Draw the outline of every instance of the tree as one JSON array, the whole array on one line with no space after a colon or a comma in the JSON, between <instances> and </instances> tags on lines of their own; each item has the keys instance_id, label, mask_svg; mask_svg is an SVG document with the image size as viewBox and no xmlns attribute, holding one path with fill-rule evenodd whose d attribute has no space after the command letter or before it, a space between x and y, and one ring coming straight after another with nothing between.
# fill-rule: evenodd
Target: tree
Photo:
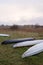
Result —
<instances>
[{"instance_id":1,"label":"tree","mask_svg":"<svg viewBox=\"0 0 43 65\"><path fill-rule=\"evenodd\" d=\"M18 28L18 25L14 25L10 27L10 29L15 30L19 29Z\"/></svg>"}]
</instances>

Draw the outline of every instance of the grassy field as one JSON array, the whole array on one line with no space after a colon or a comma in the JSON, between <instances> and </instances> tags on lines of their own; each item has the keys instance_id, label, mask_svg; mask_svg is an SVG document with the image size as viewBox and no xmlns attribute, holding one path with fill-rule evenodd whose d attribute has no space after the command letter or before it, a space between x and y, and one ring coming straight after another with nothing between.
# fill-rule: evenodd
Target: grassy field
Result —
<instances>
[{"instance_id":1,"label":"grassy field","mask_svg":"<svg viewBox=\"0 0 43 65\"><path fill-rule=\"evenodd\" d=\"M37 55L29 57L22 59L21 55L26 51L29 47L13 48L11 43L11 46L10 44L6 45L1 45L0 43L0 65L43 65L43 52ZM5 41L3 40L11 39L20 38L29 37L33 37L37 39L43 39L43 32L41 33L34 33L32 32L33 33L29 32L16 31L0 31L0 33L4 32L2 33L8 33L12 36L8 37L0 37L0 42Z\"/></svg>"}]
</instances>

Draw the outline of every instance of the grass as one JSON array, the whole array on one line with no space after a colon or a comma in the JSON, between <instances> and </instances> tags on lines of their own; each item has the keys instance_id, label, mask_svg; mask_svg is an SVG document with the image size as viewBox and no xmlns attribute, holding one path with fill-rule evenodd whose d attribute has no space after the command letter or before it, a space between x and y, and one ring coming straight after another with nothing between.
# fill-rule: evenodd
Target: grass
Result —
<instances>
[{"instance_id":1,"label":"grass","mask_svg":"<svg viewBox=\"0 0 43 65\"><path fill-rule=\"evenodd\" d=\"M43 52L37 55L25 58L22 59L21 55L26 51L29 47L13 48L11 43L11 46L10 44L6 45L1 45L0 43L0 65L43 65ZM7 31L9 32L4 31L3 33L8 33L12 36L8 37L0 37L0 42L5 41L3 40L12 39L18 38L31 37L35 37L37 39L43 39L43 32L41 33L35 33L31 32L33 33L29 32L23 32L19 31L21 32L17 31Z\"/></svg>"}]
</instances>

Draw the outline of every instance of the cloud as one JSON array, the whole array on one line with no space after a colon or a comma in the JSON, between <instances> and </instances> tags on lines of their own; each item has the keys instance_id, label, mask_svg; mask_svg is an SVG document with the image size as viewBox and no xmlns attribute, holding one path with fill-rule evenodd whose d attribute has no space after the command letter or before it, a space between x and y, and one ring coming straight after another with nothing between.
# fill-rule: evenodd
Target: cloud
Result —
<instances>
[{"instance_id":1,"label":"cloud","mask_svg":"<svg viewBox=\"0 0 43 65\"><path fill-rule=\"evenodd\" d=\"M9 20L12 24L13 22L11 21L14 21L15 24L15 21L18 21L17 23L19 24L19 22L21 18L27 20L25 21L32 19L32 18L43 17L43 0L0 0L0 21L5 21L6 23L6 20L9 24Z\"/></svg>"},{"instance_id":2,"label":"cloud","mask_svg":"<svg viewBox=\"0 0 43 65\"><path fill-rule=\"evenodd\" d=\"M18 21L15 22L16 24L21 25L35 25L36 24L43 25L43 17L37 17L39 18L34 18L29 20L28 18L28 20L22 19Z\"/></svg>"}]
</instances>

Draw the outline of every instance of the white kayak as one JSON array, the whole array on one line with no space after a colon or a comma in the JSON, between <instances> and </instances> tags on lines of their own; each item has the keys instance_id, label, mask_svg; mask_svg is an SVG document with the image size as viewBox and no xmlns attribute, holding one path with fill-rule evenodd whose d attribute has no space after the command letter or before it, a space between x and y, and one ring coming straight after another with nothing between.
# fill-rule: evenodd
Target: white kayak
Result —
<instances>
[{"instance_id":1,"label":"white kayak","mask_svg":"<svg viewBox=\"0 0 43 65\"><path fill-rule=\"evenodd\" d=\"M13 46L14 48L17 47L28 46L40 43L41 42L43 42L43 40L35 40L31 41L27 41L19 43L14 44Z\"/></svg>"},{"instance_id":2,"label":"white kayak","mask_svg":"<svg viewBox=\"0 0 43 65\"><path fill-rule=\"evenodd\" d=\"M22 58L34 55L39 53L43 51L43 42L40 43L35 45L30 48L25 52L24 53L22 56Z\"/></svg>"},{"instance_id":3,"label":"white kayak","mask_svg":"<svg viewBox=\"0 0 43 65\"><path fill-rule=\"evenodd\" d=\"M11 36L8 34L0 34L0 36Z\"/></svg>"}]
</instances>

